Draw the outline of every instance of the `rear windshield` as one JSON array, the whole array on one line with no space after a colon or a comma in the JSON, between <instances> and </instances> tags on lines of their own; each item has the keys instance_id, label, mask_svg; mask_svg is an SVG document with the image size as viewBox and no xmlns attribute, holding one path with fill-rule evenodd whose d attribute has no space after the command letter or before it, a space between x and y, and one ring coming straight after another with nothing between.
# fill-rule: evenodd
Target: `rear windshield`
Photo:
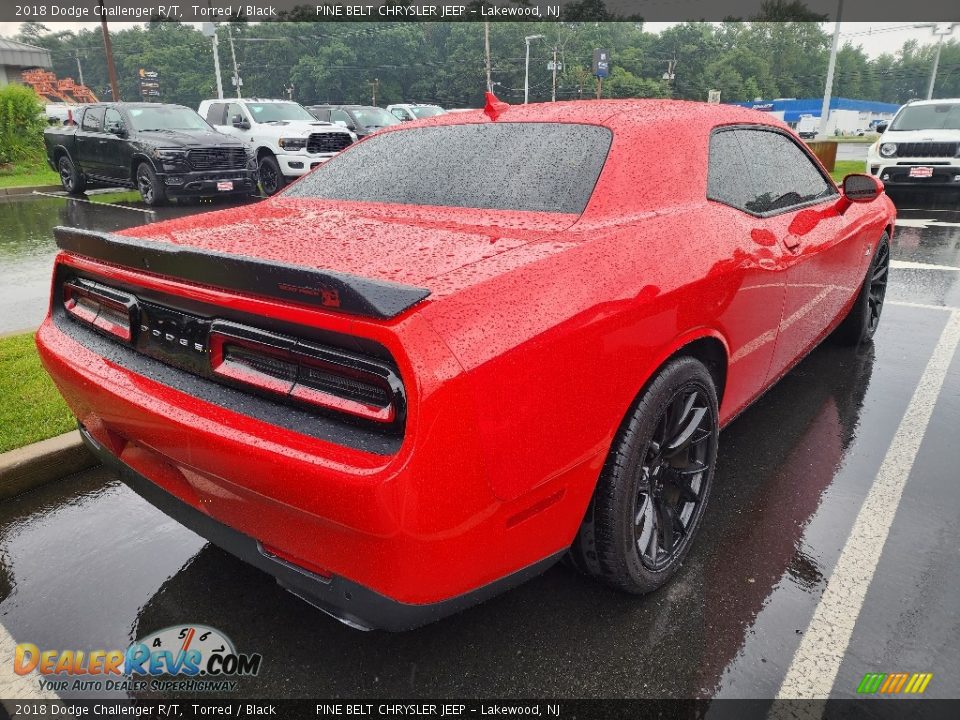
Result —
<instances>
[{"instance_id":1,"label":"rear windshield","mask_svg":"<svg viewBox=\"0 0 960 720\"><path fill-rule=\"evenodd\" d=\"M912 130L924 130L941 129L960 130L960 103L942 103L938 104L908 106L902 109L893 122L890 129L899 131Z\"/></svg>"},{"instance_id":2,"label":"rear windshield","mask_svg":"<svg viewBox=\"0 0 960 720\"><path fill-rule=\"evenodd\" d=\"M586 206L608 154L613 134L606 128L589 125L546 123L490 123L414 128L375 135L345 151L288 189L286 196L404 204L567 213L580 214Z\"/></svg>"}]
</instances>

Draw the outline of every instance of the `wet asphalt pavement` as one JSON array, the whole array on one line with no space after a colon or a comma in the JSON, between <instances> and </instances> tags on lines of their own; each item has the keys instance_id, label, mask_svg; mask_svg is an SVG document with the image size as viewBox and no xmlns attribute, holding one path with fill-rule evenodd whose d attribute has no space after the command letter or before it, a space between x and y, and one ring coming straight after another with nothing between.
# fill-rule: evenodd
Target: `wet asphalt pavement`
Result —
<instances>
[{"instance_id":1,"label":"wet asphalt pavement","mask_svg":"<svg viewBox=\"0 0 960 720\"><path fill-rule=\"evenodd\" d=\"M147 633L172 625L201 623L220 629L243 652L263 653L261 675L242 680L235 696L254 697L771 697L778 692L908 405L954 309L960 306L960 196L930 197L895 197L901 208L886 308L874 344L854 351L824 344L722 433L714 493L694 548L677 578L645 599L615 593L560 565L517 589L439 623L404 634L360 633L339 624L276 586L272 579L199 538L141 500L106 469L93 469L0 504L0 622L13 639L47 648L124 648ZM952 357L855 626L831 694L850 698L866 672L933 672L926 697L960 697L960 445L956 440L960 408L960 353ZM0 674L10 672L8 660L0 657Z\"/></svg>"}]
</instances>

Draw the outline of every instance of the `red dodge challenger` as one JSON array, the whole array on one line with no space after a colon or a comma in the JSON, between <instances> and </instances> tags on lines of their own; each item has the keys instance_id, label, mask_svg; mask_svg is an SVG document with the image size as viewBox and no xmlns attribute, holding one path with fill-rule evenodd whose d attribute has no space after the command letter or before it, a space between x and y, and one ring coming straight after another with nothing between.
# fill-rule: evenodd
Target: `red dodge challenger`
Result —
<instances>
[{"instance_id":1,"label":"red dodge challenger","mask_svg":"<svg viewBox=\"0 0 960 720\"><path fill-rule=\"evenodd\" d=\"M793 132L765 114L730 106L658 101L591 101L510 107L491 98L485 111L445 115L384 130L352 147L266 202L126 230L115 234L60 227L49 314L36 337L43 362L77 416L85 442L141 495L197 532L276 577L282 586L352 627L410 629L478 602L544 570L565 555L582 571L631 594L653 591L675 573L691 547L711 491L720 430L828 335L851 344L872 339L884 300L895 211L876 178L850 174L840 189Z\"/></svg>"}]
</instances>

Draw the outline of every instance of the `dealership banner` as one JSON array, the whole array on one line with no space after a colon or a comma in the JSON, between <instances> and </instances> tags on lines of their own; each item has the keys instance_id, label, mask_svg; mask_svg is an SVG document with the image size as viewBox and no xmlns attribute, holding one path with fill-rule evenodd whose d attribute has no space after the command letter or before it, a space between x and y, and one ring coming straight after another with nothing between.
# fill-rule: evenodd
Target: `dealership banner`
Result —
<instances>
[{"instance_id":1,"label":"dealership banner","mask_svg":"<svg viewBox=\"0 0 960 720\"><path fill-rule=\"evenodd\" d=\"M98 22L102 19L122 22L165 21L361 21L365 20L432 21L715 21L727 19L750 19L770 10L770 4L760 0L685 0L678 2L659 0L476 0L419 2L403 0L327 0L311 3L300 0L282 0L243 2L236 0L38 0L31 2L11 2L4 0L0 5L0 21L43 22ZM871 22L892 21L916 22L957 20L960 10L957 0L916 0L906 3L895 0L844 0L842 20ZM838 9L837 0L801 0L783 7L782 20L834 20Z\"/></svg>"},{"instance_id":2,"label":"dealership banner","mask_svg":"<svg viewBox=\"0 0 960 720\"><path fill-rule=\"evenodd\" d=\"M698 720L765 720L769 718L850 718L867 716L874 720L896 720L907 717L922 720L955 719L960 713L960 700L901 700L886 702L855 700L806 701L792 700L540 700L363 699L252 700L169 699L125 701L95 700L37 700L0 700L0 718L184 718L280 718L284 720L306 720L310 718L354 718L371 720L385 718L441 718L445 720L516 717L527 718L602 718L606 720L640 720L644 718Z\"/></svg>"}]
</instances>

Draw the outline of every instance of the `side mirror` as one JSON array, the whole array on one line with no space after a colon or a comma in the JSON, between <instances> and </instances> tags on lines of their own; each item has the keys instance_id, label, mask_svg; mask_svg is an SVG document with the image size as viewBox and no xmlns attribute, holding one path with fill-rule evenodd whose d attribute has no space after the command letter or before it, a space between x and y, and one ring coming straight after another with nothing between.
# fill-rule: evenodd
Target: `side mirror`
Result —
<instances>
[{"instance_id":1,"label":"side mirror","mask_svg":"<svg viewBox=\"0 0 960 720\"><path fill-rule=\"evenodd\" d=\"M105 129L106 132L121 138L126 137L127 133L123 126L118 124L111 124L113 125L108 125Z\"/></svg>"},{"instance_id":2,"label":"side mirror","mask_svg":"<svg viewBox=\"0 0 960 720\"><path fill-rule=\"evenodd\" d=\"M881 134L885 132L887 130L888 124L888 123L883 122L885 123L878 123L875 127L875 132Z\"/></svg>"},{"instance_id":3,"label":"side mirror","mask_svg":"<svg viewBox=\"0 0 960 720\"><path fill-rule=\"evenodd\" d=\"M234 115L231 119L231 124L236 128L246 130L251 128L250 123L244 120L241 115Z\"/></svg>"},{"instance_id":4,"label":"side mirror","mask_svg":"<svg viewBox=\"0 0 960 720\"><path fill-rule=\"evenodd\" d=\"M845 198L852 202L863 203L871 202L884 192L884 187L879 179L871 175L863 174L850 174L844 177L842 185L843 194Z\"/></svg>"}]
</instances>

